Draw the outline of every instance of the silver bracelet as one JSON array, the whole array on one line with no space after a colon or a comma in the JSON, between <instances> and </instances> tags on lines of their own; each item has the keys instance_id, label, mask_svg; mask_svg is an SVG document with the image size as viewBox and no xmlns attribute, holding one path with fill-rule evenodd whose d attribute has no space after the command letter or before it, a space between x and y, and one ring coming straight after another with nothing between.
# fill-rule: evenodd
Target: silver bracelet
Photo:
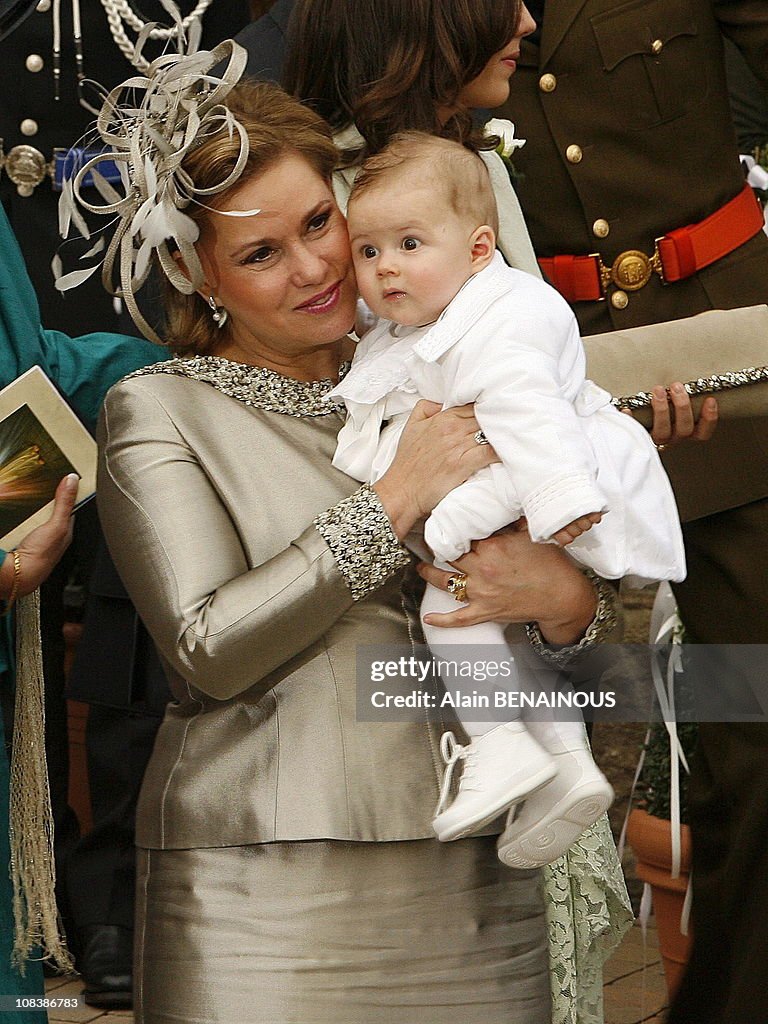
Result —
<instances>
[{"instance_id":1,"label":"silver bracelet","mask_svg":"<svg viewBox=\"0 0 768 1024\"><path fill-rule=\"evenodd\" d=\"M591 649L597 644L602 643L613 630L617 624L616 603L616 593L612 585L590 570L585 570L585 574L595 588L597 599L597 606L594 618L578 643L566 646L550 645L544 638L537 622L526 623L525 628L528 639L535 652L555 668L566 668L574 658Z\"/></svg>"}]
</instances>

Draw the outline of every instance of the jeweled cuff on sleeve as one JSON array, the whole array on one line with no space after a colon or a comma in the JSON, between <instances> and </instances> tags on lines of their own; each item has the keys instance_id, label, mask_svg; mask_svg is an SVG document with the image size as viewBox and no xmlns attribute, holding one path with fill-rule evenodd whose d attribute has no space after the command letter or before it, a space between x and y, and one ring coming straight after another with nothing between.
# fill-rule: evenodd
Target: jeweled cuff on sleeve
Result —
<instances>
[{"instance_id":1,"label":"jeweled cuff on sleeve","mask_svg":"<svg viewBox=\"0 0 768 1024\"><path fill-rule=\"evenodd\" d=\"M592 649L595 645L605 641L617 625L616 602L616 594L612 585L590 570L585 570L585 574L596 588L597 606L594 618L586 630L581 640L573 645L565 646L548 645L536 623L528 623L525 628L530 643L537 654L556 668L565 668L578 656Z\"/></svg>"},{"instance_id":2,"label":"jeweled cuff on sleeve","mask_svg":"<svg viewBox=\"0 0 768 1024\"><path fill-rule=\"evenodd\" d=\"M411 557L407 549L400 544L375 491L367 484L360 489L316 517L313 524L329 546L341 573L355 601L360 600L376 590L394 573L408 564Z\"/></svg>"}]
</instances>

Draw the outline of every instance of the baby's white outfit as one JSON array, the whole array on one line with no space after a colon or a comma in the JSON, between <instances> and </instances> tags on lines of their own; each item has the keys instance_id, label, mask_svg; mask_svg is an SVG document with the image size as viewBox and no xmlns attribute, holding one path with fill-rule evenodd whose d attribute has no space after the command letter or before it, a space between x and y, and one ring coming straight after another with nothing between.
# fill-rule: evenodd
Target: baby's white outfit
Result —
<instances>
[{"instance_id":1,"label":"baby's white outfit","mask_svg":"<svg viewBox=\"0 0 768 1024\"><path fill-rule=\"evenodd\" d=\"M574 315L559 294L539 279L507 266L498 252L488 267L468 280L433 326L408 329L382 320L360 341L349 372L328 397L344 399L349 415L339 437L333 464L357 480L375 482L390 466L410 411L421 397L448 407L473 403L478 423L501 459L446 495L424 524L424 539L442 568L468 550L473 540L485 538L525 514L532 539L545 542L560 528L589 512L604 511L603 520L567 547L574 557L608 579L632 576L638 581L685 578L681 530L671 488L646 430L612 406L610 394L585 378L585 357ZM458 839L492 820L503 808L525 800L519 817L513 811L499 846L499 856L512 867L538 867L558 857L612 802L612 789L591 758L582 722L547 720L524 724L511 715L505 724L472 720L459 713L471 745L443 751L448 770L433 828L440 840ZM423 626L433 656L453 662L457 644L472 667L472 689L491 695L496 686L477 670L484 659L514 659L505 642L502 624L490 622L463 628ZM422 614L457 610L451 595L428 584L422 603ZM451 767L459 757L466 759L456 799L447 807ZM504 689L519 688L519 679L507 678ZM424 557L418 542L407 541Z\"/></svg>"},{"instance_id":2,"label":"baby's white outfit","mask_svg":"<svg viewBox=\"0 0 768 1024\"><path fill-rule=\"evenodd\" d=\"M560 294L539 279L507 266L498 251L489 266L468 280L437 321L427 328L406 329L382 320L359 342L350 371L328 397L343 398L349 414L340 434L333 465L359 480L374 482L391 464L408 413L421 397L448 407L472 403L478 422L501 460L446 495L425 523L424 538L438 560L451 562L468 550L472 541L485 537L525 514L532 539L545 542L560 528L589 512L605 511L602 521L567 547L569 554L605 578L635 577L635 582L684 579L685 561L681 531L672 490L649 435L641 425L612 406L609 393L585 378L585 357L574 315Z\"/></svg>"}]
</instances>

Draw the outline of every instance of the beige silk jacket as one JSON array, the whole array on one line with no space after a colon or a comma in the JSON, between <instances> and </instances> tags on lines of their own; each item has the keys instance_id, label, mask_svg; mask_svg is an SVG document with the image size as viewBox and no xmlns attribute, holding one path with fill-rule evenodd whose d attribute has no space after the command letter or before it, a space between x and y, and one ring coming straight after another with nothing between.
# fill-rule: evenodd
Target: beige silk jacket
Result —
<instances>
[{"instance_id":1,"label":"beige silk jacket","mask_svg":"<svg viewBox=\"0 0 768 1024\"><path fill-rule=\"evenodd\" d=\"M146 848L194 848L322 838L371 841L429 838L443 768L439 750L440 733L458 725L450 713L408 722L366 722L357 718L357 646L396 645L398 656L423 643L418 610L421 585L376 496L330 465L343 412L323 399L332 381L297 382L269 370L211 357L171 360L138 370L109 390L100 422L99 513L116 566L161 655L176 703L169 704L145 778L138 814L137 843ZM443 691L406 675L387 679L386 692ZM517 656L536 659L524 641ZM512 626L511 642L525 640Z\"/></svg>"},{"instance_id":2,"label":"beige silk jacket","mask_svg":"<svg viewBox=\"0 0 768 1024\"><path fill-rule=\"evenodd\" d=\"M107 396L100 426L99 510L115 563L162 656L177 703L169 706L145 780L138 815L137 842L147 848L186 848L320 838L381 841L430 837L440 778L439 727L425 723L369 723L356 721L356 646L365 643L410 644L409 635L419 636L417 605L406 592L415 579L402 571L410 562L373 493L330 466L343 413L321 400L331 382L303 384L262 369L204 356L158 364L121 381ZM409 693L415 681L403 678L402 687Z\"/></svg>"}]
</instances>

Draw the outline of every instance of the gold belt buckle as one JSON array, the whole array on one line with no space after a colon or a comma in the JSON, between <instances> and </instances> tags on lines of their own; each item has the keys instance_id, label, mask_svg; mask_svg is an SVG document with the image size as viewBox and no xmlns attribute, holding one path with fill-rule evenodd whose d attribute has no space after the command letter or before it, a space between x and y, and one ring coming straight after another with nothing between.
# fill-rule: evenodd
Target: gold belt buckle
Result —
<instances>
[{"instance_id":1,"label":"gold belt buckle","mask_svg":"<svg viewBox=\"0 0 768 1024\"><path fill-rule=\"evenodd\" d=\"M16 185L18 194L23 197L29 197L50 172L51 168L42 153L34 147L26 144L22 144L13 147L9 152L0 158L0 164L5 170L11 181Z\"/></svg>"},{"instance_id":2,"label":"gold belt buckle","mask_svg":"<svg viewBox=\"0 0 768 1024\"><path fill-rule=\"evenodd\" d=\"M610 267L606 266L599 254L594 254L598 262L602 288L605 293L611 284L624 291L633 292L643 288L656 272L664 282L663 268L657 239L652 257L639 250L627 250L618 255Z\"/></svg>"}]
</instances>

